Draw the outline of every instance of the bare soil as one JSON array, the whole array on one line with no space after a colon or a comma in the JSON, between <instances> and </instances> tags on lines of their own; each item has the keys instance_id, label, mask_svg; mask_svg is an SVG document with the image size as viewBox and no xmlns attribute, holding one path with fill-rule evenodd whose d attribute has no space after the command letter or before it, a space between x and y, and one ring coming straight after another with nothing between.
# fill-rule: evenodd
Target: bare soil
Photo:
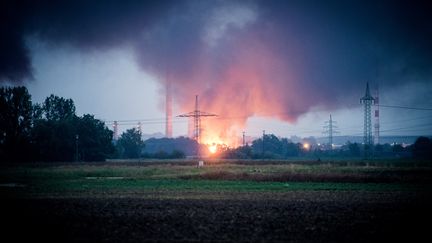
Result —
<instances>
[{"instance_id":1,"label":"bare soil","mask_svg":"<svg viewBox=\"0 0 432 243\"><path fill-rule=\"evenodd\" d=\"M13 242L27 240L34 242L37 240L57 242L188 242L192 241L231 242L359 242L398 241L415 242L429 235L429 221L432 215L431 204L432 198L430 193L387 192L343 192L312 191L308 192L264 193L222 193L218 199L195 199L191 196L183 199L175 199L175 194L169 199L151 199L138 195L123 197L93 197L13 198L3 199L0 212L3 224L1 231L1 239L9 239Z\"/></svg>"}]
</instances>

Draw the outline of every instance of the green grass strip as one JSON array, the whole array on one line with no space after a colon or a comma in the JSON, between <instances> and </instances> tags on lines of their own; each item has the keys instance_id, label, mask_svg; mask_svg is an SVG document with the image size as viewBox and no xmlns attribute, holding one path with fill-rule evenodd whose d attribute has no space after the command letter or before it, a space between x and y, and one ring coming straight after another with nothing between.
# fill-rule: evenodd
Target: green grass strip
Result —
<instances>
[{"instance_id":1,"label":"green grass strip","mask_svg":"<svg viewBox=\"0 0 432 243\"><path fill-rule=\"evenodd\" d=\"M430 190L430 186L421 186L412 184L390 183L342 183L320 182L266 182L244 181L205 180L158 179L151 180L131 179L84 179L82 180L45 180L36 182L28 188L33 192L51 192L84 191L111 191L109 190L131 191L202 191L259 192L308 191L409 191Z\"/></svg>"}]
</instances>

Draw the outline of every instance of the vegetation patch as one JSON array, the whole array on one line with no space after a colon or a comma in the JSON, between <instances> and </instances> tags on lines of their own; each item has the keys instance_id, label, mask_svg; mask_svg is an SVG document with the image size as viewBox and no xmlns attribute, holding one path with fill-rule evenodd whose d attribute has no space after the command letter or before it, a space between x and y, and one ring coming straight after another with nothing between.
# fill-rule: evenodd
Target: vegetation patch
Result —
<instances>
[{"instance_id":1,"label":"vegetation patch","mask_svg":"<svg viewBox=\"0 0 432 243\"><path fill-rule=\"evenodd\" d=\"M432 182L432 180L429 174L422 171L402 171L380 172L347 173L335 172L282 172L270 173L254 172L250 173L244 172L238 173L226 171L220 171L208 172L192 175L188 175L180 176L180 178L185 179L208 180L247 180L261 182L267 181L282 182L289 182L293 181L300 182L340 182L363 183L390 183L413 182Z\"/></svg>"},{"instance_id":2,"label":"vegetation patch","mask_svg":"<svg viewBox=\"0 0 432 243\"><path fill-rule=\"evenodd\" d=\"M53 195L62 196L102 195L106 194L119 196L135 194L139 195L150 194L157 195L161 193L190 193L199 195L203 193L246 192L254 192L261 193L268 192L277 193L295 191L372 191L376 192L401 191L430 191L432 187L431 168L367 166L343 166L336 164L297 164L293 163L265 164L246 164L226 163L219 161L200 168L190 164L182 165L174 163L153 163L149 165L143 162L141 167L138 163L71 164L44 166L29 166L25 165L4 167L0 171L0 184L27 185L23 187L0 187L3 192L26 197L34 195L47 196Z\"/></svg>"}]
</instances>

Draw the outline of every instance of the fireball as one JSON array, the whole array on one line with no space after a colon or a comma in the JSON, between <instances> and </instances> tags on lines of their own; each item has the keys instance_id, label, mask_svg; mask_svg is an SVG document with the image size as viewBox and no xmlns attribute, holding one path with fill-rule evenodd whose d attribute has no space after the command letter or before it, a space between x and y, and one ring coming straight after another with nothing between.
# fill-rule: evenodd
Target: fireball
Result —
<instances>
[{"instance_id":1,"label":"fireball","mask_svg":"<svg viewBox=\"0 0 432 243\"><path fill-rule=\"evenodd\" d=\"M214 142L213 144L208 146L209 151L211 154L215 154L217 151L217 146Z\"/></svg>"}]
</instances>

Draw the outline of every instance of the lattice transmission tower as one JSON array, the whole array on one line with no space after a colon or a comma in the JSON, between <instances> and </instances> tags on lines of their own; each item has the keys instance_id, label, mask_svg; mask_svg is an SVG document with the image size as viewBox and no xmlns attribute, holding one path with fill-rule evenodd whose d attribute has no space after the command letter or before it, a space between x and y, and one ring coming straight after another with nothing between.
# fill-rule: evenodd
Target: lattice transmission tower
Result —
<instances>
[{"instance_id":1,"label":"lattice transmission tower","mask_svg":"<svg viewBox=\"0 0 432 243\"><path fill-rule=\"evenodd\" d=\"M199 110L198 95L196 95L195 106L195 110L191 112L177 116L178 117L192 117L194 120L194 128L193 137L195 141L199 144L201 141L201 117L212 117L217 116L217 115L205 112Z\"/></svg>"},{"instance_id":2,"label":"lattice transmission tower","mask_svg":"<svg viewBox=\"0 0 432 243\"><path fill-rule=\"evenodd\" d=\"M372 133L371 109L372 104L374 104L375 98L371 96L369 87L369 83L367 83L365 96L360 99L360 103L364 105L364 136L363 140L365 148L365 157L369 157L370 156L372 151L371 150L373 144Z\"/></svg>"},{"instance_id":3,"label":"lattice transmission tower","mask_svg":"<svg viewBox=\"0 0 432 243\"><path fill-rule=\"evenodd\" d=\"M336 125L337 122L333 120L331 115L330 113L330 118L329 120L325 122L324 130L323 134L327 134L328 136L328 145L331 150L333 147L333 135L337 133L339 133L339 131L337 131L338 127Z\"/></svg>"}]
</instances>

